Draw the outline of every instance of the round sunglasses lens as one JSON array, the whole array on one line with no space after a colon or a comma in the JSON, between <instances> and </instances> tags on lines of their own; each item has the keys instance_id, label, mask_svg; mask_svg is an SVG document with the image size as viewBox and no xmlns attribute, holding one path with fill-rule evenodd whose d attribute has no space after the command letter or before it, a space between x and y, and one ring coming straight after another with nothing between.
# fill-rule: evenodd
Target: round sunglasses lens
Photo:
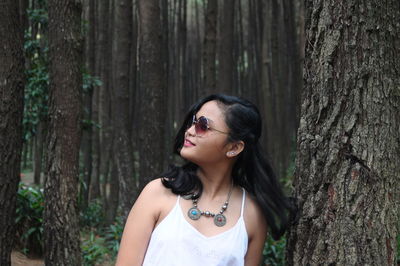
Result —
<instances>
[{"instance_id":1,"label":"round sunglasses lens","mask_svg":"<svg viewBox=\"0 0 400 266\"><path fill-rule=\"evenodd\" d=\"M196 133L199 134L203 134L207 131L208 127L208 122L206 118L204 117L200 117L197 121L195 129L196 129Z\"/></svg>"}]
</instances>

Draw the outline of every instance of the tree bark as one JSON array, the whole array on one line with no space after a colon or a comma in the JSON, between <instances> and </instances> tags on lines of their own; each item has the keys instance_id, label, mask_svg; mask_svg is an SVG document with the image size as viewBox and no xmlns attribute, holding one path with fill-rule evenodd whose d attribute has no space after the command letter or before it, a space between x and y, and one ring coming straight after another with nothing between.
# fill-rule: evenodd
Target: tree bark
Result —
<instances>
[{"instance_id":1,"label":"tree bark","mask_svg":"<svg viewBox=\"0 0 400 266\"><path fill-rule=\"evenodd\" d=\"M131 48L132 14L132 1L128 0L115 0L115 6L114 23L115 34L113 38L113 52L114 72L113 83L112 112L114 127L114 147L113 152L114 160L117 165L119 181L120 204L124 218L126 218L133 204L136 193L136 189L134 176L132 142L129 134L130 130L129 109L130 54Z\"/></svg>"},{"instance_id":2,"label":"tree bark","mask_svg":"<svg viewBox=\"0 0 400 266\"><path fill-rule=\"evenodd\" d=\"M219 92L230 94L233 92L233 78L234 62L233 58L234 28L234 12L235 0L224 0L223 3L222 23L221 23L219 35L219 42L218 63L219 61L217 87Z\"/></svg>"},{"instance_id":3,"label":"tree bark","mask_svg":"<svg viewBox=\"0 0 400 266\"><path fill-rule=\"evenodd\" d=\"M139 144L140 171L139 180L141 189L150 180L163 171L164 157L164 148L165 120L167 111L165 101L166 97L165 72L161 48L162 40L160 21L160 9L158 0L139 0L139 14L140 36L139 47L140 51L139 58L140 85L141 99L146 103L140 106Z\"/></svg>"},{"instance_id":4,"label":"tree bark","mask_svg":"<svg viewBox=\"0 0 400 266\"><path fill-rule=\"evenodd\" d=\"M37 133L34 139L34 183L37 185L41 184L42 163L43 161L43 142L45 141L45 137L44 137L46 126L46 122L45 121L41 121L37 126Z\"/></svg>"},{"instance_id":5,"label":"tree bark","mask_svg":"<svg viewBox=\"0 0 400 266\"><path fill-rule=\"evenodd\" d=\"M111 105L110 85L111 81L111 64L107 64L112 60L111 38L111 28L113 17L111 14L112 9L110 8L113 1L108 2L102 1L97 2L98 7L97 42L98 51L96 54L96 67L98 68L97 72L102 82L98 94L98 117L96 121L100 124L101 130L96 130L94 140L95 145L99 158L96 158L96 163L99 159L99 171L98 175L93 175L92 181L97 182L92 184L91 198L97 198L100 194L100 177L103 177L103 186L104 188L108 180L109 172L110 158L112 146ZM103 198L106 203L106 194L103 188Z\"/></svg>"},{"instance_id":6,"label":"tree bark","mask_svg":"<svg viewBox=\"0 0 400 266\"><path fill-rule=\"evenodd\" d=\"M19 0L19 13L21 26L22 26L24 30L28 29L29 23L28 19L27 10L29 6L29 0Z\"/></svg>"},{"instance_id":7,"label":"tree bark","mask_svg":"<svg viewBox=\"0 0 400 266\"><path fill-rule=\"evenodd\" d=\"M2 0L0 3L0 38L1 42L0 49L0 153L0 255L0 265L11 265L11 252L13 247L15 231L14 221L16 204L16 194L20 177L21 156L22 148L22 117L23 113L24 85L23 28L21 27L18 6L18 2L11 0Z\"/></svg>"},{"instance_id":8,"label":"tree bark","mask_svg":"<svg viewBox=\"0 0 400 266\"><path fill-rule=\"evenodd\" d=\"M117 213L119 201L119 185L118 174L117 163L113 162L111 167L111 171L109 185L109 192L105 194L107 194L107 200L105 216L105 224L108 225L112 224L115 220Z\"/></svg>"},{"instance_id":9,"label":"tree bark","mask_svg":"<svg viewBox=\"0 0 400 266\"><path fill-rule=\"evenodd\" d=\"M305 83L297 145L298 152L296 164L295 191L301 215L299 221L290 232L287 249L288 253L288 265L395 265L396 239L399 221L400 153L400 75L399 43L400 29L400 6L397 0L386 1L384 5L378 0L363 2L353 0L340 2L331 0L306 2L306 52L304 79Z\"/></svg>"},{"instance_id":10,"label":"tree bark","mask_svg":"<svg viewBox=\"0 0 400 266\"><path fill-rule=\"evenodd\" d=\"M293 0L285 0L283 1L271 0L264 1L263 12L264 14L263 19L262 64L261 85L255 87L261 87L261 100L260 105L266 118L263 126L265 137L263 139L266 149L271 156L272 162L280 177L285 177L286 175L294 145L298 120L299 101L294 98L298 95L302 83L301 78L301 67L299 61L297 34L295 28L293 4Z\"/></svg>"},{"instance_id":11,"label":"tree bark","mask_svg":"<svg viewBox=\"0 0 400 266\"><path fill-rule=\"evenodd\" d=\"M77 210L78 179L79 171L79 149L81 132L82 102L81 94L82 86L82 74L81 70L82 60L81 13L82 9L81 2L70 0L49 1L49 48L50 76L49 123L47 172L45 186L44 234L45 244L45 265L80 265L81 259L79 236L79 230Z\"/></svg>"},{"instance_id":12,"label":"tree bark","mask_svg":"<svg viewBox=\"0 0 400 266\"><path fill-rule=\"evenodd\" d=\"M88 206L89 200L89 192L90 190L93 166L93 126L91 122L93 115L93 100L94 90L93 86L89 86L84 93L83 98L84 110L83 115L85 122L84 121L85 126L82 131L82 143L81 148L83 156L83 180L85 185L81 187L82 195L82 208L84 209ZM95 25L96 27L95 18L95 4L94 0L88 0L85 5L84 12L85 19L88 23L87 33L85 36L85 44L84 48L85 54L84 56L85 60L85 65L87 73L91 76L95 76Z\"/></svg>"},{"instance_id":13,"label":"tree bark","mask_svg":"<svg viewBox=\"0 0 400 266\"><path fill-rule=\"evenodd\" d=\"M205 30L204 39L203 62L203 76L204 78L203 87L200 92L200 96L204 96L211 93L215 92L216 88L216 45L218 4L218 0L207 0L207 7L205 17Z\"/></svg>"}]
</instances>

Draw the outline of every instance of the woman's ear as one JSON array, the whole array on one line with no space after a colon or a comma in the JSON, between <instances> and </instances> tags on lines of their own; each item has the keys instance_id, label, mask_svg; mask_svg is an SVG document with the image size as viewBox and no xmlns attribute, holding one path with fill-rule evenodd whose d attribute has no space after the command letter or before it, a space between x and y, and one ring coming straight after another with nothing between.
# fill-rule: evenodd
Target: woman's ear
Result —
<instances>
[{"instance_id":1,"label":"woman's ear","mask_svg":"<svg viewBox=\"0 0 400 266\"><path fill-rule=\"evenodd\" d=\"M231 158L236 156L242 152L244 148L244 144L245 145L243 141L236 141L238 142L231 143L228 150L226 154L227 156L227 157Z\"/></svg>"}]
</instances>

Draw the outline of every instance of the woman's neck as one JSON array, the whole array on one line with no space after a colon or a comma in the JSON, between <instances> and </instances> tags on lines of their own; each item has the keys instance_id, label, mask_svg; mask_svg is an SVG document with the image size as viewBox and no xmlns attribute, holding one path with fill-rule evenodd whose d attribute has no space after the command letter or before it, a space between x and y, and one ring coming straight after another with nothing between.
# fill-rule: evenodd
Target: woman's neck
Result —
<instances>
[{"instance_id":1,"label":"woman's neck","mask_svg":"<svg viewBox=\"0 0 400 266\"><path fill-rule=\"evenodd\" d=\"M232 179L231 175L232 171L232 167L226 167L220 166L221 167L215 166L209 167L199 167L197 173L198 176L203 184L203 188L202 197L206 197L212 200L223 195L224 197L228 193L231 188L232 184Z\"/></svg>"}]
</instances>

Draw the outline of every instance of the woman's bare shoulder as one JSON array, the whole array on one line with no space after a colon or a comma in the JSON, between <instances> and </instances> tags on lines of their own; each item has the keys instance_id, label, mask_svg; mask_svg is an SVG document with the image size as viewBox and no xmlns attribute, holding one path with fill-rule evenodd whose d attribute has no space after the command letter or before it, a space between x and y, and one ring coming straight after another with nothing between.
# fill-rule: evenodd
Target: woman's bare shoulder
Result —
<instances>
[{"instance_id":1,"label":"woman's bare shoulder","mask_svg":"<svg viewBox=\"0 0 400 266\"><path fill-rule=\"evenodd\" d=\"M261 209L255 200L251 195L247 193L246 196L246 202L245 206L244 217L246 225L246 228L250 237L254 235L254 234L258 234L262 232L267 232L267 224L265 220L265 218Z\"/></svg>"},{"instance_id":2,"label":"woman's bare shoulder","mask_svg":"<svg viewBox=\"0 0 400 266\"><path fill-rule=\"evenodd\" d=\"M162 199L170 198L174 197L174 195L171 191L171 190L165 187L162 183L162 178L158 178L149 182L144 188L141 193L140 197L156 199L164 198Z\"/></svg>"}]
</instances>

